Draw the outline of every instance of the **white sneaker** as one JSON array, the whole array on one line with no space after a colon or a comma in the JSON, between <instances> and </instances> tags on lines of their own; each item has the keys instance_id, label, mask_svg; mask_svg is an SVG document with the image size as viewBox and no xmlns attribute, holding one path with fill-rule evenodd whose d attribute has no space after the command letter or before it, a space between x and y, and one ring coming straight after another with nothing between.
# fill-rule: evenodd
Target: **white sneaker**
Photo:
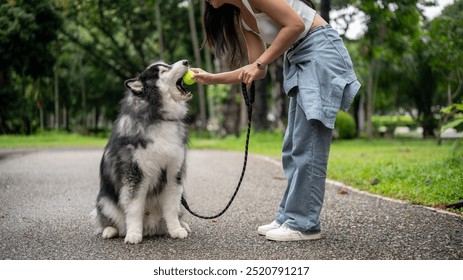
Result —
<instances>
[{"instance_id":1,"label":"white sneaker","mask_svg":"<svg viewBox=\"0 0 463 280\"><path fill-rule=\"evenodd\" d=\"M273 230L277 229L281 226L278 222L274 221L272 223L258 227L258 233L265 236L267 232Z\"/></svg>"},{"instance_id":2,"label":"white sneaker","mask_svg":"<svg viewBox=\"0 0 463 280\"><path fill-rule=\"evenodd\" d=\"M266 237L268 240L279 241L294 241L313 240L320 239L321 237L321 232L306 233L299 231L291 229L286 225L285 224L276 229L271 230L266 233Z\"/></svg>"}]
</instances>

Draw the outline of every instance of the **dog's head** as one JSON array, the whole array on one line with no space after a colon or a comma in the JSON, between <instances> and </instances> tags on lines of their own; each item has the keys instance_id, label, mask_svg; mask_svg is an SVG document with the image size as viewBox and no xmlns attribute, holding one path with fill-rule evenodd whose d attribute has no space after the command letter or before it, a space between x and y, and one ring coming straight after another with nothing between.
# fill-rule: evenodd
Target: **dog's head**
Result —
<instances>
[{"instance_id":1,"label":"dog's head","mask_svg":"<svg viewBox=\"0 0 463 280\"><path fill-rule=\"evenodd\" d=\"M189 68L189 62L186 60L182 60L170 65L163 62L158 62L154 63L144 70L138 77L131 79L125 81L125 86L136 96L142 98L155 93L164 94L168 94L170 98L177 102L184 101L188 101L192 96L184 86L182 78Z\"/></svg>"},{"instance_id":2,"label":"dog's head","mask_svg":"<svg viewBox=\"0 0 463 280\"><path fill-rule=\"evenodd\" d=\"M191 99L192 95L185 87L182 79L189 67L188 60L182 60L170 65L161 61L154 63L147 68L135 78L125 81L125 86L130 90L126 97L122 103L121 113L126 114L135 115L139 117L144 116L148 117L148 120L163 119L181 119L185 117L187 113L187 109L186 102Z\"/></svg>"}]
</instances>

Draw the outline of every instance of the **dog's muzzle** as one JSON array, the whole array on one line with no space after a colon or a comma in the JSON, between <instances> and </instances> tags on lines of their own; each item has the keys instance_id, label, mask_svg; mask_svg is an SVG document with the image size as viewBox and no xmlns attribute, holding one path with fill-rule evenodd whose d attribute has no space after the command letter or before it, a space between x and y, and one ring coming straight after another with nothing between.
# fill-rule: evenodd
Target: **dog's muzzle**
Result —
<instances>
[{"instance_id":1,"label":"dog's muzzle","mask_svg":"<svg viewBox=\"0 0 463 280\"><path fill-rule=\"evenodd\" d=\"M183 82L183 74L181 78L177 80L176 85L177 88L180 92L182 96L183 97L187 100L189 100L192 96L192 94L188 91Z\"/></svg>"}]
</instances>

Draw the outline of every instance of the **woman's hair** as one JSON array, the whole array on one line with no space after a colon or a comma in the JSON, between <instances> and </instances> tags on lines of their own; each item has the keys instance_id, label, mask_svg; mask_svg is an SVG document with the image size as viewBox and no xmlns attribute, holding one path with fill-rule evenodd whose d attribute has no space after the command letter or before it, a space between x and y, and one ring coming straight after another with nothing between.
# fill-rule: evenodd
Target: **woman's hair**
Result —
<instances>
[{"instance_id":1,"label":"woman's hair","mask_svg":"<svg viewBox=\"0 0 463 280\"><path fill-rule=\"evenodd\" d=\"M225 55L229 56L231 62L235 61L235 59L239 59L240 62L243 58L243 50L240 38L239 25L240 27L239 18L240 11L236 6L229 4L225 4L216 9L206 2L206 7L203 19L204 29L205 27L206 37L202 46L207 45L214 51L215 55L219 58ZM300 0L313 9L315 9L314 3L310 0Z\"/></svg>"},{"instance_id":2,"label":"woman's hair","mask_svg":"<svg viewBox=\"0 0 463 280\"><path fill-rule=\"evenodd\" d=\"M237 32L239 15L239 9L231 4L225 4L216 9L207 3L203 19L204 29L205 27L206 37L203 46L206 44L214 51L215 55L219 58L225 55L230 55L230 61L235 60L237 53L241 59L244 51L242 50L239 38L239 32Z\"/></svg>"}]
</instances>

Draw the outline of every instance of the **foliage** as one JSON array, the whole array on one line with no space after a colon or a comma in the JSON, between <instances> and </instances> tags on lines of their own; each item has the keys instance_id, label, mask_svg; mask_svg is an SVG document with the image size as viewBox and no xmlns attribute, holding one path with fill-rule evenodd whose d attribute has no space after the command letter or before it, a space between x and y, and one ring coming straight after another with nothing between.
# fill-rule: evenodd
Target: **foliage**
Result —
<instances>
[{"instance_id":1,"label":"foliage","mask_svg":"<svg viewBox=\"0 0 463 280\"><path fill-rule=\"evenodd\" d=\"M434 71L441 74L447 84L447 105L450 105L458 97L463 97L463 69L461 66L463 62L463 12L461 12L454 17L450 17L444 16L437 18L431 22L429 30L429 35L431 42L429 45L432 53L432 57L430 64ZM460 1L460 6L463 5L463 1Z\"/></svg>"},{"instance_id":2,"label":"foliage","mask_svg":"<svg viewBox=\"0 0 463 280\"><path fill-rule=\"evenodd\" d=\"M2 104L0 111L0 133L31 133L38 127L37 112L50 90L50 78L55 61L54 50L54 43L57 36L57 32L61 25L61 17L53 6L51 1L3 1L0 5L0 97Z\"/></svg>"},{"instance_id":3,"label":"foliage","mask_svg":"<svg viewBox=\"0 0 463 280\"><path fill-rule=\"evenodd\" d=\"M209 97L210 104L208 105L216 112L222 112L221 107L229 98L229 93L231 89L231 85L223 85L220 84L216 85L212 85L208 86L207 90L207 94ZM209 130L213 132L218 132L223 125L225 118L223 114L219 113L215 115L215 119L210 121Z\"/></svg>"},{"instance_id":4,"label":"foliage","mask_svg":"<svg viewBox=\"0 0 463 280\"><path fill-rule=\"evenodd\" d=\"M407 0L374 1L366 0L354 2L355 7L366 15L366 23L367 29L363 37L359 40L361 44L360 54L367 70L361 72L365 75L361 79L363 83L362 91L360 93L362 102L359 106L365 107L365 113L366 127L361 129L366 131L368 138L373 137L373 128L371 122L371 117L375 112L375 102L387 100L388 105L392 105L395 100L393 98L401 94L400 80L395 77L405 74L402 67L404 59L409 53L412 44L420 34L420 15L417 8L418 0L411 1Z\"/></svg>"},{"instance_id":5,"label":"foliage","mask_svg":"<svg viewBox=\"0 0 463 280\"><path fill-rule=\"evenodd\" d=\"M0 6L0 97L2 104L0 111L0 133L30 133L38 130L41 125L45 130L59 123L59 128L71 131L96 131L109 126L117 114L118 104L124 90L123 81L134 76L150 63L161 58L170 63L185 58L195 62L191 35L188 19L188 1L180 0L112 1L78 1L60 0L30 1L19 0L15 1L3 1ZM355 8L353 13L363 13L367 31L359 40L345 40L362 86L359 96L352 107L357 118L361 109L368 109L367 120L375 114L388 114L396 112L400 109L410 113L423 128L425 135L431 136L437 125L434 116L443 107L460 100L463 86L462 60L462 0L455 0L454 4L445 9L442 16L429 23L423 18L417 5L427 5L428 0L387 0L383 1L357 0L334 0L330 2L334 9L350 6ZM209 94L208 113L217 131L221 121L240 124L239 108L228 108L228 115L223 111L218 123L214 113L235 102L233 88L228 91L230 102L222 95ZM276 92L281 89L277 82L282 73L281 67L274 67L265 88ZM199 94L194 94L190 111L192 120L197 120L199 112ZM201 26L200 6L194 2L195 26ZM253 118L266 118L269 114L265 111ZM284 113L277 121L284 127ZM263 100L271 105L278 94L273 94L273 100ZM270 99L271 94L262 94L262 98ZM202 55L211 58L209 52ZM357 120L360 125L365 121Z\"/></svg>"},{"instance_id":6,"label":"foliage","mask_svg":"<svg viewBox=\"0 0 463 280\"><path fill-rule=\"evenodd\" d=\"M188 21L176 20L186 16L187 8L178 5L184 1L177 0L163 1L161 17L162 26L157 26L156 9L159 5L153 1L72 1L62 0L58 2L66 21L59 37L63 43L60 55L60 90L70 94L64 98L63 103L73 117L74 122L67 125L69 130L86 132L91 115L93 120L90 124L92 130L98 130L99 125L106 127L116 116L119 107L118 103L125 89L123 85L124 80L134 77L150 64L161 59L168 63L172 63L178 60L192 57L191 40L188 32L178 32L178 30L188 30ZM169 51L160 52L164 49Z\"/></svg>"},{"instance_id":7,"label":"foliage","mask_svg":"<svg viewBox=\"0 0 463 280\"><path fill-rule=\"evenodd\" d=\"M377 115L373 116L372 120L375 127L382 127L380 126L390 127L394 128L400 126L404 126L412 128L416 127L417 125L416 121L410 116L404 115L385 115L381 116Z\"/></svg>"},{"instance_id":8,"label":"foliage","mask_svg":"<svg viewBox=\"0 0 463 280\"><path fill-rule=\"evenodd\" d=\"M153 62L160 59L159 35L156 31L156 24L153 18L155 14L155 6L152 1L60 1L64 15L67 19L65 27L62 31L66 38L81 48L89 59L97 66L102 67L116 76L123 80L131 77ZM166 52L164 60L169 63L188 56L186 51L190 45L189 37L187 32L175 32L179 30L187 30L188 24L183 21L174 20L186 16L187 10L178 6L180 1L163 1L163 26L161 27L166 38L164 38L165 48L173 51Z\"/></svg>"},{"instance_id":9,"label":"foliage","mask_svg":"<svg viewBox=\"0 0 463 280\"><path fill-rule=\"evenodd\" d=\"M2 53L0 60L1 71L13 71L21 75L27 75L36 78L43 76L43 74L51 74L52 65L54 64L54 57L52 54L52 45L49 44L57 38L57 31L61 24L61 19L57 12L52 5L50 1L35 0L33 1L5 1L0 4L0 43L0 49ZM6 70L2 67L8 67Z\"/></svg>"},{"instance_id":10,"label":"foliage","mask_svg":"<svg viewBox=\"0 0 463 280\"><path fill-rule=\"evenodd\" d=\"M336 118L335 125L335 129L337 132L337 137L340 139L351 139L355 138L356 134L356 125L355 120L352 115L346 112L340 111L339 112Z\"/></svg>"},{"instance_id":11,"label":"foliage","mask_svg":"<svg viewBox=\"0 0 463 280\"><path fill-rule=\"evenodd\" d=\"M374 128L377 135L386 136L390 137L394 135L394 132L397 127L407 127L412 130L417 128L419 126L418 122L414 118L409 115L376 115L372 117L372 123Z\"/></svg>"},{"instance_id":12,"label":"foliage","mask_svg":"<svg viewBox=\"0 0 463 280\"><path fill-rule=\"evenodd\" d=\"M448 116L447 121L441 128L441 132L443 132L448 129L453 128L457 128L463 124L463 103L461 104L453 104L442 109L441 108L441 113L444 115Z\"/></svg>"}]
</instances>

